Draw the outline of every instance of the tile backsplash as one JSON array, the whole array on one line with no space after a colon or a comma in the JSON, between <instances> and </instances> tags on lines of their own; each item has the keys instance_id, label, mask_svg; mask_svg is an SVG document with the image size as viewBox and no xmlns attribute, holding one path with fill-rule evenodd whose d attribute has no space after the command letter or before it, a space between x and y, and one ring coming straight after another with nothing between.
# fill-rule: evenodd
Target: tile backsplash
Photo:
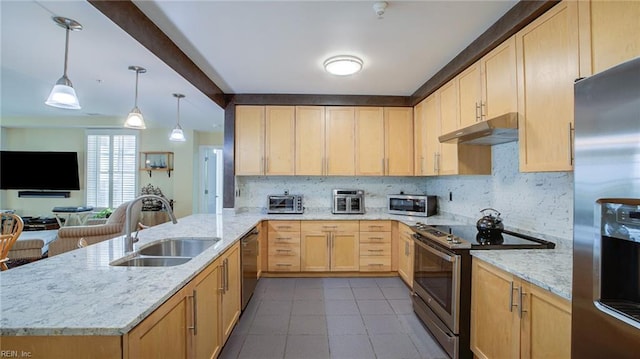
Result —
<instances>
[{"instance_id":1,"label":"tile backsplash","mask_svg":"<svg viewBox=\"0 0 640 359\"><path fill-rule=\"evenodd\" d=\"M492 146L493 167L491 176L398 177L326 177L304 176L275 176L237 177L237 188L240 194L236 199L236 208L265 209L268 194L282 194L286 189L292 194L304 194L304 207L311 209L331 209L331 191L336 188L353 189L363 189L365 193L365 209L370 210L386 208L386 195L400 193L437 195L439 211L454 214L473 222L481 216L480 210L489 207L494 208L500 212L507 228L517 228L536 233L542 233L561 238L571 239L573 224L573 172L561 172L520 173L518 162L518 142ZM453 198L449 202L450 191Z\"/></svg>"}]
</instances>

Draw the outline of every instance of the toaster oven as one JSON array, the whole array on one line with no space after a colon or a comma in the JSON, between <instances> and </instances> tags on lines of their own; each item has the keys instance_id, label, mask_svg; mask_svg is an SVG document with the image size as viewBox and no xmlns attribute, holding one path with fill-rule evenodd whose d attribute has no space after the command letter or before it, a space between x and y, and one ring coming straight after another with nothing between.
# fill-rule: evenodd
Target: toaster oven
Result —
<instances>
[{"instance_id":1,"label":"toaster oven","mask_svg":"<svg viewBox=\"0 0 640 359\"><path fill-rule=\"evenodd\" d=\"M302 195L290 195L269 195L267 201L268 201L267 208L267 212L270 214L301 214L304 212L304 208L302 204Z\"/></svg>"},{"instance_id":2,"label":"toaster oven","mask_svg":"<svg viewBox=\"0 0 640 359\"><path fill-rule=\"evenodd\" d=\"M396 195L387 195L388 201L387 200L388 208L388 213L412 216L419 216L426 217L434 215L437 213L437 196L423 195L418 195L396 194Z\"/></svg>"}]
</instances>

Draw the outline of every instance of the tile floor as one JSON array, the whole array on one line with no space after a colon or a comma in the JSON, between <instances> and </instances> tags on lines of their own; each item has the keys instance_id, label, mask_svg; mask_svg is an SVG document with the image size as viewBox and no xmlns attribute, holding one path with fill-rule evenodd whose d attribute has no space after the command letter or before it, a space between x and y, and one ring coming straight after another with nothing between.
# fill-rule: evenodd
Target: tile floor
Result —
<instances>
[{"instance_id":1,"label":"tile floor","mask_svg":"<svg viewBox=\"0 0 640 359\"><path fill-rule=\"evenodd\" d=\"M253 358L346 359L369 358L388 359L417 358L432 359L448 358L413 313L409 290L398 277L383 278L261 278L254 294L222 352L220 358Z\"/></svg>"}]
</instances>

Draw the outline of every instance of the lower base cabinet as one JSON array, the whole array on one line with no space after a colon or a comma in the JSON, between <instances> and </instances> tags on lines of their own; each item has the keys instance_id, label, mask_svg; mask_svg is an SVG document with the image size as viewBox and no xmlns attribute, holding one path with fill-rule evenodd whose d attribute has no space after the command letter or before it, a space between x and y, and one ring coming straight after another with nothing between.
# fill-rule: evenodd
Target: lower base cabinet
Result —
<instances>
[{"instance_id":1,"label":"lower base cabinet","mask_svg":"<svg viewBox=\"0 0 640 359\"><path fill-rule=\"evenodd\" d=\"M522 358L526 359L543 358L563 359L571 357L571 303L567 300L487 263L473 257L472 274L471 336L471 348L476 358L486 359L501 358Z\"/></svg>"},{"instance_id":2,"label":"lower base cabinet","mask_svg":"<svg viewBox=\"0 0 640 359\"><path fill-rule=\"evenodd\" d=\"M125 342L125 358L214 358L218 356L222 346L230 334L240 315L240 254L239 245L237 242L212 264L133 329L127 336Z\"/></svg>"},{"instance_id":3,"label":"lower base cabinet","mask_svg":"<svg viewBox=\"0 0 640 359\"><path fill-rule=\"evenodd\" d=\"M413 230L408 226L402 223L398 223L398 239L397 243L398 269L398 273L401 278L412 290L413 287L413 277L414 249Z\"/></svg>"}]
</instances>

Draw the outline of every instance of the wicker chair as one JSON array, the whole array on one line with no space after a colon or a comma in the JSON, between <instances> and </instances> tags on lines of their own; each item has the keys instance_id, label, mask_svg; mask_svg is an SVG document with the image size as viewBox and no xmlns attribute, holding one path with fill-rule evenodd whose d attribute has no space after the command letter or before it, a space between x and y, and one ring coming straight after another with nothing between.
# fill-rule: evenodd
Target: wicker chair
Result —
<instances>
[{"instance_id":1,"label":"wicker chair","mask_svg":"<svg viewBox=\"0 0 640 359\"><path fill-rule=\"evenodd\" d=\"M9 269L6 263L9 259L7 254L23 230L24 224L20 216L10 213L2 213L1 215L0 234L0 270L3 271Z\"/></svg>"},{"instance_id":2,"label":"wicker chair","mask_svg":"<svg viewBox=\"0 0 640 359\"><path fill-rule=\"evenodd\" d=\"M65 252L77 249L80 239L84 239L85 245L90 245L120 236L125 233L126 209L130 202L125 202L116 209L107 220L105 224L65 227L61 227L58 232L58 238L49 244L49 257ZM142 205L139 201L132 208L132 214L134 219L140 217ZM132 220L132 231L135 231L138 224L138 220Z\"/></svg>"}]
</instances>

